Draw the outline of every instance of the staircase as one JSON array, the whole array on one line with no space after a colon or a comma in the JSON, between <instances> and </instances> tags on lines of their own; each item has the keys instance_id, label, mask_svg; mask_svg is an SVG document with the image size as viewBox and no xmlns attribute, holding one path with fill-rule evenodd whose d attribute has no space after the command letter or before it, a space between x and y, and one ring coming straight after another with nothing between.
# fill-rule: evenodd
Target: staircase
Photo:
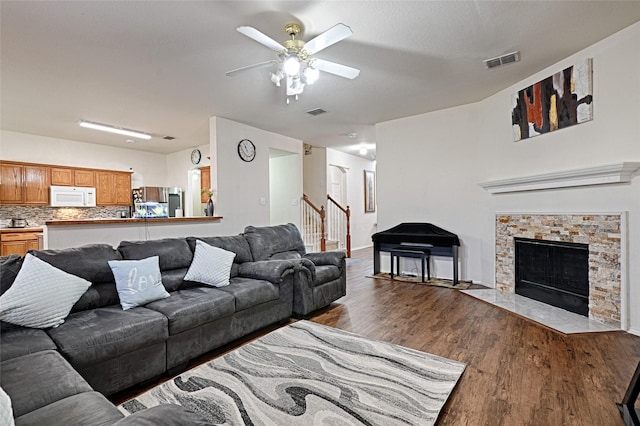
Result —
<instances>
[{"instance_id":1,"label":"staircase","mask_svg":"<svg viewBox=\"0 0 640 426\"><path fill-rule=\"evenodd\" d=\"M346 252L347 257L351 257L350 211L349 206L344 207L334 200L331 196L327 195L327 209L323 206L318 207L311 202L307 195L303 195L303 224L302 237L308 252L342 250Z\"/></svg>"}]
</instances>

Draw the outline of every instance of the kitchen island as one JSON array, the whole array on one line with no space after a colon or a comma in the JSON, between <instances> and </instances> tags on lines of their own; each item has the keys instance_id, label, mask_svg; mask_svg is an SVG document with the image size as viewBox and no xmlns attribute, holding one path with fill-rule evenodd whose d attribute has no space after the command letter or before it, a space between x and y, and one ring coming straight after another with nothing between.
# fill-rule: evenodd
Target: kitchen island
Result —
<instances>
[{"instance_id":1,"label":"kitchen island","mask_svg":"<svg viewBox=\"0 0 640 426\"><path fill-rule=\"evenodd\" d=\"M117 247L120 242L126 240L143 240L195 236L212 236L225 232L219 229L222 216L213 216L211 217L149 218L123 218L55 220L46 221L43 227L44 231L44 249L57 249L75 247L89 244L102 243Z\"/></svg>"}]
</instances>

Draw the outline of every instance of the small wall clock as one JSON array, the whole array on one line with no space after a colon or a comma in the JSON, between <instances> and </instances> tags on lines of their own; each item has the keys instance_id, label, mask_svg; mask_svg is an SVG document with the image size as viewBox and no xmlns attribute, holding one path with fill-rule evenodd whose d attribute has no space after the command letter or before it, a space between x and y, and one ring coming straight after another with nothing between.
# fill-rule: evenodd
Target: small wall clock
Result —
<instances>
[{"instance_id":1,"label":"small wall clock","mask_svg":"<svg viewBox=\"0 0 640 426\"><path fill-rule=\"evenodd\" d=\"M256 155L256 151L255 146L249 139L242 139L238 144L238 154L241 159L246 162L250 162L254 160Z\"/></svg>"},{"instance_id":2,"label":"small wall clock","mask_svg":"<svg viewBox=\"0 0 640 426\"><path fill-rule=\"evenodd\" d=\"M198 149L194 149L191 153L191 160L192 164L196 165L200 163L202 156L201 151Z\"/></svg>"}]
</instances>

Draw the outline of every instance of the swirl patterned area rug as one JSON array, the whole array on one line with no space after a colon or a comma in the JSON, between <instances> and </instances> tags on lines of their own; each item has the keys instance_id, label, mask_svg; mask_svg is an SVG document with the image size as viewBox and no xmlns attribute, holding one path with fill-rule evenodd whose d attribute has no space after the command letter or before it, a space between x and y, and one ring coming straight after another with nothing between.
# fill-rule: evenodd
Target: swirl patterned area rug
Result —
<instances>
[{"instance_id":1,"label":"swirl patterned area rug","mask_svg":"<svg viewBox=\"0 0 640 426\"><path fill-rule=\"evenodd\" d=\"M355 334L305 321L299 321L270 333L217 359L186 372L117 407L127 415L145 408L165 403L179 404L208 418L212 424L239 425L323 425L329 424L352 425L429 425L435 423L439 413L463 372L466 364L392 344L368 339Z\"/></svg>"}]
</instances>

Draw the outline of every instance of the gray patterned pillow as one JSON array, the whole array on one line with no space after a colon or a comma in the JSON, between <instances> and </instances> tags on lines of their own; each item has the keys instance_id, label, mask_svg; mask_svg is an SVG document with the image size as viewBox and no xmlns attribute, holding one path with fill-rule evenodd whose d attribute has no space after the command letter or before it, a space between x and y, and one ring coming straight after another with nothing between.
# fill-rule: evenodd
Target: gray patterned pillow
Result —
<instances>
[{"instance_id":1,"label":"gray patterned pillow","mask_svg":"<svg viewBox=\"0 0 640 426\"><path fill-rule=\"evenodd\" d=\"M191 264L184 278L185 281L194 281L216 287L226 286L230 284L230 274L234 259L237 254L205 243L197 239L194 256Z\"/></svg>"},{"instance_id":2,"label":"gray patterned pillow","mask_svg":"<svg viewBox=\"0 0 640 426\"><path fill-rule=\"evenodd\" d=\"M13 416L13 412L10 398L0 386L0 425L12 426L16 425L15 424Z\"/></svg>"},{"instance_id":3,"label":"gray patterned pillow","mask_svg":"<svg viewBox=\"0 0 640 426\"><path fill-rule=\"evenodd\" d=\"M55 327L63 323L73 306L91 285L89 281L63 271L31 255L27 254L13 284L0 298L0 320L25 327L38 328L44 328Z\"/></svg>"}]
</instances>

